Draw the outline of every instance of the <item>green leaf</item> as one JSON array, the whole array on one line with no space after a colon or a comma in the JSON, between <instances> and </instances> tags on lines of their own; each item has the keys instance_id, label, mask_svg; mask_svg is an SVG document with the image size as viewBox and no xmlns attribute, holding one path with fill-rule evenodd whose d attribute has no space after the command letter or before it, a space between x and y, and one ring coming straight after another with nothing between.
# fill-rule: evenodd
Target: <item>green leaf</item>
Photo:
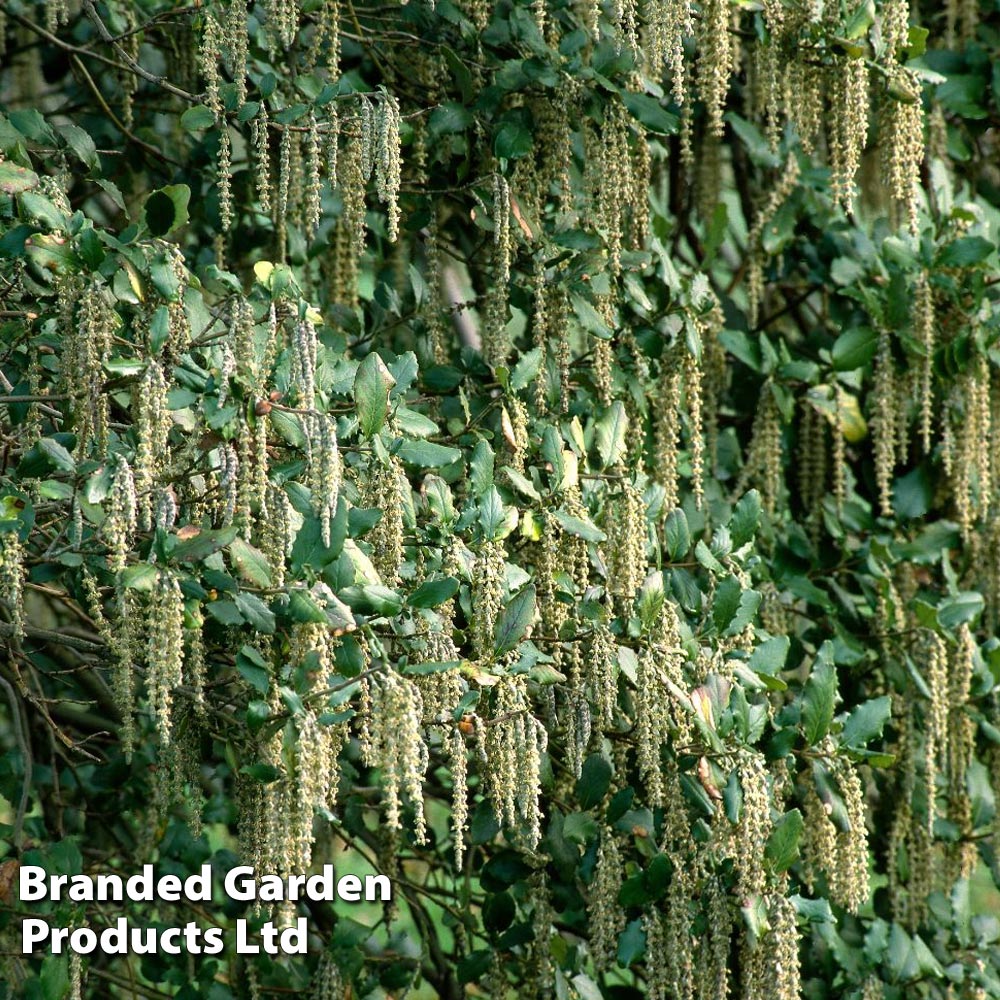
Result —
<instances>
[{"instance_id":1,"label":"green leaf","mask_svg":"<svg viewBox=\"0 0 1000 1000\"><path fill-rule=\"evenodd\" d=\"M494 484L495 454L489 443L485 440L478 441L469 461L469 475L473 496L482 497Z\"/></svg>"},{"instance_id":2,"label":"green leaf","mask_svg":"<svg viewBox=\"0 0 1000 1000\"><path fill-rule=\"evenodd\" d=\"M524 636L534 616L535 610L536 591L534 585L528 585L516 594L506 606L496 625L494 645L494 654L499 657L515 648Z\"/></svg>"},{"instance_id":3,"label":"green leaf","mask_svg":"<svg viewBox=\"0 0 1000 1000\"><path fill-rule=\"evenodd\" d=\"M777 167L780 162L776 153L760 130L754 125L734 112L728 112L724 117L746 148L750 159L756 165L766 167Z\"/></svg>"},{"instance_id":4,"label":"green leaf","mask_svg":"<svg viewBox=\"0 0 1000 1000\"><path fill-rule=\"evenodd\" d=\"M749 898L742 900L740 906L740 912L746 926L752 946L758 946L759 939L770 929L768 909L762 896L755 894Z\"/></svg>"},{"instance_id":5,"label":"green leaf","mask_svg":"<svg viewBox=\"0 0 1000 1000\"><path fill-rule=\"evenodd\" d=\"M281 777L281 771L273 765L264 763L255 763L257 764L245 765L240 768L240 773L246 775L263 784L271 783L277 780Z\"/></svg>"},{"instance_id":6,"label":"green leaf","mask_svg":"<svg viewBox=\"0 0 1000 1000\"><path fill-rule=\"evenodd\" d=\"M983 595L974 591L966 591L944 599L938 606L937 611L938 620L941 626L946 629L953 629L963 623L971 622L981 614L985 605Z\"/></svg>"},{"instance_id":7,"label":"green leaf","mask_svg":"<svg viewBox=\"0 0 1000 1000\"><path fill-rule=\"evenodd\" d=\"M741 593L738 607L727 627L724 634L730 636L740 634L750 623L756 614L760 604L762 595L756 590L746 590Z\"/></svg>"},{"instance_id":8,"label":"green leaf","mask_svg":"<svg viewBox=\"0 0 1000 1000\"><path fill-rule=\"evenodd\" d=\"M68 220L65 214L48 198L33 191L29 191L21 195L19 199L23 217L27 218L44 227L53 230L61 230L66 228Z\"/></svg>"},{"instance_id":9,"label":"green leaf","mask_svg":"<svg viewBox=\"0 0 1000 1000\"><path fill-rule=\"evenodd\" d=\"M828 733L833 718L837 686L836 669L829 657L829 644L824 644L816 658L802 694L802 724L806 741L809 746L815 746Z\"/></svg>"},{"instance_id":10,"label":"green leaf","mask_svg":"<svg viewBox=\"0 0 1000 1000\"><path fill-rule=\"evenodd\" d=\"M381 357L376 351L372 351L363 360L359 366L354 380L354 396L361 433L366 438L370 438L384 426L388 412L388 397L390 389L395 385L395 381Z\"/></svg>"},{"instance_id":11,"label":"green leaf","mask_svg":"<svg viewBox=\"0 0 1000 1000\"><path fill-rule=\"evenodd\" d=\"M480 949L469 953L460 959L456 967L456 972L459 984L464 984L478 982L487 973L494 961L494 952L489 949Z\"/></svg>"},{"instance_id":12,"label":"green leaf","mask_svg":"<svg viewBox=\"0 0 1000 1000\"><path fill-rule=\"evenodd\" d=\"M327 623L334 631L335 635L352 631L355 627L355 620L350 608L343 601L329 592L325 597L324 611Z\"/></svg>"},{"instance_id":13,"label":"green leaf","mask_svg":"<svg viewBox=\"0 0 1000 1000\"><path fill-rule=\"evenodd\" d=\"M174 270L165 254L159 254L151 261L149 271L151 283L160 296L168 301L173 302L178 301L180 290L180 283Z\"/></svg>"},{"instance_id":14,"label":"green leaf","mask_svg":"<svg viewBox=\"0 0 1000 1000\"><path fill-rule=\"evenodd\" d=\"M815 900L796 895L789 897L796 907L797 915L812 923L824 923L833 924L837 922L827 899Z\"/></svg>"},{"instance_id":15,"label":"green leaf","mask_svg":"<svg viewBox=\"0 0 1000 1000\"><path fill-rule=\"evenodd\" d=\"M121 574L121 584L126 589L145 591L151 591L159 575L159 571L155 565L143 562L126 567Z\"/></svg>"},{"instance_id":16,"label":"green leaf","mask_svg":"<svg viewBox=\"0 0 1000 1000\"><path fill-rule=\"evenodd\" d=\"M646 936L641 919L635 919L628 924L625 930L620 933L618 941L617 959L620 966L627 968L644 956L646 949Z\"/></svg>"},{"instance_id":17,"label":"green leaf","mask_svg":"<svg viewBox=\"0 0 1000 1000\"><path fill-rule=\"evenodd\" d=\"M393 589L380 584L369 584L362 586L356 586L345 588L339 595L353 611L389 617L393 617L401 611L404 603L401 595Z\"/></svg>"},{"instance_id":18,"label":"green leaf","mask_svg":"<svg viewBox=\"0 0 1000 1000\"><path fill-rule=\"evenodd\" d=\"M695 547L695 557L699 564L713 573L720 576L726 572L725 568L713 554L703 539L699 539Z\"/></svg>"},{"instance_id":19,"label":"green leaf","mask_svg":"<svg viewBox=\"0 0 1000 1000\"><path fill-rule=\"evenodd\" d=\"M499 493L495 487L491 487L481 500L479 506L479 521L486 539L492 540L497 538L507 519L507 512Z\"/></svg>"},{"instance_id":20,"label":"green leaf","mask_svg":"<svg viewBox=\"0 0 1000 1000\"><path fill-rule=\"evenodd\" d=\"M216 600L207 604L205 609L208 615L225 626L239 627L246 621L234 602L230 600Z\"/></svg>"},{"instance_id":21,"label":"green leaf","mask_svg":"<svg viewBox=\"0 0 1000 1000\"><path fill-rule=\"evenodd\" d=\"M941 267L967 267L983 263L988 259L995 249L995 245L991 241L979 236L960 237L947 245L939 252L936 263Z\"/></svg>"},{"instance_id":22,"label":"green leaf","mask_svg":"<svg viewBox=\"0 0 1000 1000\"><path fill-rule=\"evenodd\" d=\"M797 859L799 851L799 842L803 827L803 817L797 808L785 813L774 826L765 849L765 855L773 872L778 873L786 871Z\"/></svg>"},{"instance_id":23,"label":"green leaf","mask_svg":"<svg viewBox=\"0 0 1000 1000\"><path fill-rule=\"evenodd\" d=\"M893 922L884 959L884 965L887 975L887 981L893 984L908 983L924 976L940 977L944 974L941 967L919 935L910 936L899 924Z\"/></svg>"},{"instance_id":24,"label":"green leaf","mask_svg":"<svg viewBox=\"0 0 1000 1000\"><path fill-rule=\"evenodd\" d=\"M556 510L551 512L553 517L566 532L590 542L600 542L606 540L607 536L590 521L568 514L561 510Z\"/></svg>"},{"instance_id":25,"label":"green leaf","mask_svg":"<svg viewBox=\"0 0 1000 1000\"><path fill-rule=\"evenodd\" d=\"M64 954L58 955L47 955L43 960L39 979L43 1000L61 1000L69 992L70 984L68 955Z\"/></svg>"},{"instance_id":26,"label":"green leaf","mask_svg":"<svg viewBox=\"0 0 1000 1000\"><path fill-rule=\"evenodd\" d=\"M754 489L747 492L736 505L728 526L734 549L738 549L753 539L758 527L762 509L760 495L758 490Z\"/></svg>"},{"instance_id":27,"label":"green leaf","mask_svg":"<svg viewBox=\"0 0 1000 1000\"><path fill-rule=\"evenodd\" d=\"M454 670L461 668L465 661L459 660L453 660L451 661L424 661L417 663L409 663L402 667L403 672L410 675L418 676L422 676Z\"/></svg>"},{"instance_id":28,"label":"green leaf","mask_svg":"<svg viewBox=\"0 0 1000 1000\"><path fill-rule=\"evenodd\" d=\"M986 118L989 113L984 100L988 92L985 76L975 73L965 73L949 72L946 79L940 82L935 95L944 108L963 118L974 119Z\"/></svg>"},{"instance_id":29,"label":"green leaf","mask_svg":"<svg viewBox=\"0 0 1000 1000\"><path fill-rule=\"evenodd\" d=\"M465 107L457 102L449 101L434 109L428 119L428 131L434 136L458 133L464 131L473 123L474 118L471 112Z\"/></svg>"},{"instance_id":30,"label":"green leaf","mask_svg":"<svg viewBox=\"0 0 1000 1000\"><path fill-rule=\"evenodd\" d=\"M666 110L657 99L647 94L628 91L623 91L621 95L624 104L630 113L650 131L659 134L672 135L677 133L679 128L679 120L678 116Z\"/></svg>"},{"instance_id":31,"label":"green leaf","mask_svg":"<svg viewBox=\"0 0 1000 1000\"><path fill-rule=\"evenodd\" d=\"M929 29L917 26L911 26L908 31L906 48L908 59L914 59L920 57L926 52Z\"/></svg>"},{"instance_id":32,"label":"green leaf","mask_svg":"<svg viewBox=\"0 0 1000 1000\"><path fill-rule=\"evenodd\" d=\"M272 582L270 567L266 558L262 552L238 536L228 547L228 551L239 576L243 578L246 582L259 587L270 587Z\"/></svg>"},{"instance_id":33,"label":"green leaf","mask_svg":"<svg viewBox=\"0 0 1000 1000\"><path fill-rule=\"evenodd\" d=\"M624 404L617 399L605 412L597 423L595 430L596 446L604 468L615 466L624 454L628 427L628 419Z\"/></svg>"},{"instance_id":34,"label":"green leaf","mask_svg":"<svg viewBox=\"0 0 1000 1000\"><path fill-rule=\"evenodd\" d=\"M55 144L56 136L43 115L35 107L27 107L7 112L9 121L21 134L34 142Z\"/></svg>"},{"instance_id":35,"label":"green leaf","mask_svg":"<svg viewBox=\"0 0 1000 1000\"><path fill-rule=\"evenodd\" d=\"M528 155L532 152L534 145L534 139L529 129L519 121L509 120L502 123L497 130L494 139L494 154L501 159L517 159Z\"/></svg>"},{"instance_id":36,"label":"green leaf","mask_svg":"<svg viewBox=\"0 0 1000 1000\"><path fill-rule=\"evenodd\" d=\"M305 515L302 525L295 537L290 554L290 566L293 573L299 575L305 566L319 572L336 559L341 553L348 528L348 512L346 503L342 496L338 501L337 511L331 524L329 547L323 544L321 524L318 518L310 512Z\"/></svg>"},{"instance_id":37,"label":"green leaf","mask_svg":"<svg viewBox=\"0 0 1000 1000\"><path fill-rule=\"evenodd\" d=\"M503 466L502 471L514 488L523 495L537 501L541 501L541 496L536 489L534 485L527 477L508 466Z\"/></svg>"},{"instance_id":38,"label":"green leaf","mask_svg":"<svg viewBox=\"0 0 1000 1000\"><path fill-rule=\"evenodd\" d=\"M604 1000L604 995L598 985L588 976L582 973L573 976L571 981L574 989L581 1000Z\"/></svg>"},{"instance_id":39,"label":"green leaf","mask_svg":"<svg viewBox=\"0 0 1000 1000\"><path fill-rule=\"evenodd\" d=\"M275 618L273 613L263 601L255 595L242 592L234 596L233 601L245 621L258 631L267 634L273 634L275 630Z\"/></svg>"},{"instance_id":40,"label":"green leaf","mask_svg":"<svg viewBox=\"0 0 1000 1000\"><path fill-rule=\"evenodd\" d=\"M516 905L509 891L505 890L501 892L488 895L483 906L483 925L485 929L494 933L498 933L510 926L516 915Z\"/></svg>"},{"instance_id":41,"label":"green leaf","mask_svg":"<svg viewBox=\"0 0 1000 1000\"><path fill-rule=\"evenodd\" d=\"M289 589L288 596L288 614L295 621L303 623L327 624L327 618L323 609L309 592L300 587Z\"/></svg>"},{"instance_id":42,"label":"green leaf","mask_svg":"<svg viewBox=\"0 0 1000 1000\"><path fill-rule=\"evenodd\" d=\"M267 694L270 686L270 673L266 662L254 648L245 644L238 652L236 658L236 667L241 676L256 690L262 694Z\"/></svg>"},{"instance_id":43,"label":"green leaf","mask_svg":"<svg viewBox=\"0 0 1000 1000\"><path fill-rule=\"evenodd\" d=\"M874 22L876 12L873 0L863 0L854 9L842 30L842 37L848 40L857 40L866 35L869 29Z\"/></svg>"},{"instance_id":44,"label":"green leaf","mask_svg":"<svg viewBox=\"0 0 1000 1000\"><path fill-rule=\"evenodd\" d=\"M540 372L542 360L542 351L540 347L536 347L524 354L513 368L510 378L511 389L515 391L521 391L534 382Z\"/></svg>"},{"instance_id":45,"label":"green leaf","mask_svg":"<svg viewBox=\"0 0 1000 1000\"><path fill-rule=\"evenodd\" d=\"M305 713L305 706L301 695L296 691L286 686L279 686L278 690L282 701L292 717L297 718L301 718Z\"/></svg>"},{"instance_id":46,"label":"green leaf","mask_svg":"<svg viewBox=\"0 0 1000 1000\"><path fill-rule=\"evenodd\" d=\"M866 327L859 327L848 331L840 335L834 344L831 352L834 366L837 371L850 371L868 364L874 356L878 346L878 335L873 329Z\"/></svg>"},{"instance_id":47,"label":"green leaf","mask_svg":"<svg viewBox=\"0 0 1000 1000\"><path fill-rule=\"evenodd\" d=\"M271 710L268 702L257 699L252 701L248 704L246 715L246 719L248 727L252 732L258 732L271 716Z\"/></svg>"},{"instance_id":48,"label":"green leaf","mask_svg":"<svg viewBox=\"0 0 1000 1000\"><path fill-rule=\"evenodd\" d=\"M73 473L76 467L76 463L68 449L58 441L52 438L46 437L37 441L35 445L24 457L18 467L18 473L23 478L39 478L41 474L51 471ZM31 456L37 456L37 462L29 460Z\"/></svg>"},{"instance_id":49,"label":"green leaf","mask_svg":"<svg viewBox=\"0 0 1000 1000\"><path fill-rule=\"evenodd\" d=\"M56 125L56 130L65 142L67 146L88 170L98 165L98 159L96 145L92 137L80 126L70 123Z\"/></svg>"},{"instance_id":50,"label":"green leaf","mask_svg":"<svg viewBox=\"0 0 1000 1000\"><path fill-rule=\"evenodd\" d=\"M576 782L575 791L577 799L581 809L587 810L599 805L608 792L613 774L613 768L609 759L603 753L594 753L587 757L582 766L580 776Z\"/></svg>"},{"instance_id":51,"label":"green leaf","mask_svg":"<svg viewBox=\"0 0 1000 1000\"><path fill-rule=\"evenodd\" d=\"M773 677L778 675L785 665L790 647L790 640L788 636L778 636L766 640L758 645L754 650L749 659L748 666L755 673Z\"/></svg>"},{"instance_id":52,"label":"green leaf","mask_svg":"<svg viewBox=\"0 0 1000 1000\"><path fill-rule=\"evenodd\" d=\"M830 268L830 276L837 285L844 286L852 284L861 279L865 273L864 264L850 257L843 256L835 259Z\"/></svg>"},{"instance_id":53,"label":"green leaf","mask_svg":"<svg viewBox=\"0 0 1000 1000\"><path fill-rule=\"evenodd\" d=\"M566 840L576 843L582 846L596 838L599 832L599 828L593 816L585 812L572 812L565 817L563 828L563 835Z\"/></svg>"},{"instance_id":54,"label":"green leaf","mask_svg":"<svg viewBox=\"0 0 1000 1000\"><path fill-rule=\"evenodd\" d=\"M734 617L739 607L742 594L742 588L735 576L730 575L717 586L712 606L713 621L717 631L722 632L727 628Z\"/></svg>"},{"instance_id":55,"label":"green leaf","mask_svg":"<svg viewBox=\"0 0 1000 1000\"><path fill-rule=\"evenodd\" d=\"M407 437L418 438L424 438L439 433L438 425L423 414L403 405L398 405L395 411L395 418L401 433Z\"/></svg>"},{"instance_id":56,"label":"green leaf","mask_svg":"<svg viewBox=\"0 0 1000 1000\"><path fill-rule=\"evenodd\" d=\"M671 561L676 562L683 560L688 554L691 543L691 536L686 514L679 508L675 508L668 513L664 523L663 534L665 550Z\"/></svg>"},{"instance_id":57,"label":"green leaf","mask_svg":"<svg viewBox=\"0 0 1000 1000\"><path fill-rule=\"evenodd\" d=\"M186 224L189 218L188 209L191 191L187 185L179 184L167 186L152 192L146 199L143 210L143 219L148 229L153 236L161 237Z\"/></svg>"},{"instance_id":58,"label":"green leaf","mask_svg":"<svg viewBox=\"0 0 1000 1000\"><path fill-rule=\"evenodd\" d=\"M169 557L171 561L197 562L218 551L232 544L238 536L240 530L235 526L230 526L225 528L200 530L198 534L191 538L177 543L169 553Z\"/></svg>"},{"instance_id":59,"label":"green leaf","mask_svg":"<svg viewBox=\"0 0 1000 1000\"><path fill-rule=\"evenodd\" d=\"M575 313L583 329L603 339L612 339L613 331L608 325L605 319L588 299L578 293L572 292L570 298Z\"/></svg>"},{"instance_id":60,"label":"green leaf","mask_svg":"<svg viewBox=\"0 0 1000 1000\"><path fill-rule=\"evenodd\" d=\"M193 132L203 130L214 126L216 122L216 114L205 105L199 104L185 110L180 119L180 124L185 130Z\"/></svg>"},{"instance_id":61,"label":"green leaf","mask_svg":"<svg viewBox=\"0 0 1000 1000\"><path fill-rule=\"evenodd\" d=\"M484 887L489 891L499 891L513 885L524 882L530 875L532 870L521 856L513 850L502 850L489 859L483 867L480 876Z\"/></svg>"},{"instance_id":62,"label":"green leaf","mask_svg":"<svg viewBox=\"0 0 1000 1000\"><path fill-rule=\"evenodd\" d=\"M459 581L453 577L446 577L439 580L424 581L410 596L408 602L411 607L424 609L437 607L451 598L459 591Z\"/></svg>"},{"instance_id":63,"label":"green leaf","mask_svg":"<svg viewBox=\"0 0 1000 1000\"><path fill-rule=\"evenodd\" d=\"M865 701L853 711L845 722L840 741L846 746L853 748L864 748L870 740L881 736L885 724L891 716L891 700L888 695Z\"/></svg>"},{"instance_id":64,"label":"green leaf","mask_svg":"<svg viewBox=\"0 0 1000 1000\"><path fill-rule=\"evenodd\" d=\"M930 510L933 500L935 485L933 475L924 467L917 467L905 475L897 478L893 484L893 508L900 519L920 518Z\"/></svg>"},{"instance_id":65,"label":"green leaf","mask_svg":"<svg viewBox=\"0 0 1000 1000\"><path fill-rule=\"evenodd\" d=\"M462 454L459 449L422 440L408 440L402 442L397 452L398 457L407 463L424 468L438 469L456 462L461 459Z\"/></svg>"}]
</instances>

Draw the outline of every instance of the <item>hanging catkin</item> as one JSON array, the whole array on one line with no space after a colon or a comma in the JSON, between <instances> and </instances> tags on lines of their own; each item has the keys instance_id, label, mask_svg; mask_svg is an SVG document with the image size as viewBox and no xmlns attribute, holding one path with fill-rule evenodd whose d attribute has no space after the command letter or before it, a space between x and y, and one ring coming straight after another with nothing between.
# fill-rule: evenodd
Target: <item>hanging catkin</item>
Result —
<instances>
[{"instance_id":1,"label":"hanging catkin","mask_svg":"<svg viewBox=\"0 0 1000 1000\"><path fill-rule=\"evenodd\" d=\"M376 128L377 136L377 149L375 169L376 189L379 198L386 206L388 221L388 237L391 243L398 239L400 218L399 195L401 180L400 119L399 101L393 95L385 93L379 103Z\"/></svg>"},{"instance_id":2,"label":"hanging catkin","mask_svg":"<svg viewBox=\"0 0 1000 1000\"><path fill-rule=\"evenodd\" d=\"M898 399L896 389L895 363L893 357L891 336L888 330L883 328L879 333L874 372L874 387L870 421L873 438L876 482L878 486L880 504L883 515L889 517L893 514L892 491L892 479L895 462L895 448L898 417Z\"/></svg>"},{"instance_id":3,"label":"hanging catkin","mask_svg":"<svg viewBox=\"0 0 1000 1000\"><path fill-rule=\"evenodd\" d=\"M697 86L699 95L706 105L709 131L717 136L722 136L724 129L723 117L730 84L730 79L735 69L736 47L731 29L732 7L728 0L707 0L701 5L702 13L697 26L698 32Z\"/></svg>"},{"instance_id":4,"label":"hanging catkin","mask_svg":"<svg viewBox=\"0 0 1000 1000\"><path fill-rule=\"evenodd\" d=\"M830 162L832 172L831 183L833 199L847 211L851 210L855 189L855 179L867 139L869 98L869 77L867 63L861 58L849 58L844 63L831 67L827 73L827 90L830 95L831 107L827 130Z\"/></svg>"},{"instance_id":5,"label":"hanging catkin","mask_svg":"<svg viewBox=\"0 0 1000 1000\"><path fill-rule=\"evenodd\" d=\"M898 66L893 69L890 84L881 99L879 113L879 137L883 175L897 209L901 210L907 220L912 233L917 234L920 185L920 167L924 157L924 121L920 80L913 71Z\"/></svg>"}]
</instances>

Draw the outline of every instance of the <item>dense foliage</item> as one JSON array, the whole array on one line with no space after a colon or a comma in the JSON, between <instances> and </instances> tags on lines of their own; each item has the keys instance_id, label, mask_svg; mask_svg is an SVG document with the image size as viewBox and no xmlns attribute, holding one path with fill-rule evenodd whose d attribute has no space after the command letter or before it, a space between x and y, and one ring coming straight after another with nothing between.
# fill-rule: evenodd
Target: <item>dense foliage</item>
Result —
<instances>
[{"instance_id":1,"label":"dense foliage","mask_svg":"<svg viewBox=\"0 0 1000 1000\"><path fill-rule=\"evenodd\" d=\"M1000 781L1000 312L998 302L1000 23L995 4L766 0L417 0L373 5L346 0L210 0L177 8L163 0L6 0L0 7L0 506L0 836L0 997L533 997L682 1000L1000 996L996 790ZM308 957L20 956L19 917L47 910L54 925L231 925L243 906L18 904L12 886L18 860L61 872L225 870L239 862L287 875L333 860L339 871L390 873L395 906L310 905ZM294 903L255 916L291 921Z\"/></svg>"}]
</instances>

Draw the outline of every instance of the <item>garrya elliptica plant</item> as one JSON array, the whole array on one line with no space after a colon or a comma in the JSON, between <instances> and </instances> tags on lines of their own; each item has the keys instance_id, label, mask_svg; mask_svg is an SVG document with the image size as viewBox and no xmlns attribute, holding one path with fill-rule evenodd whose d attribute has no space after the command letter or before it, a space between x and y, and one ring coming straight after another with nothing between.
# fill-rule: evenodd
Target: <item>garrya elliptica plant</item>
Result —
<instances>
[{"instance_id":1,"label":"garrya elliptica plant","mask_svg":"<svg viewBox=\"0 0 1000 1000\"><path fill-rule=\"evenodd\" d=\"M0 639L1 997L352 997L727 1000L1000 997L996 791L1000 782L1000 404L997 227L1000 217L1000 20L994 3L826 0L436 0L201 0L3 0L0 12ZM393 876L392 907L312 907L309 956L21 956L12 875L19 860L64 873L249 864L285 876L324 863ZM129 906L131 921L232 924L239 907ZM122 908L50 903L54 924L105 927ZM294 903L257 916L295 919Z\"/></svg>"}]
</instances>

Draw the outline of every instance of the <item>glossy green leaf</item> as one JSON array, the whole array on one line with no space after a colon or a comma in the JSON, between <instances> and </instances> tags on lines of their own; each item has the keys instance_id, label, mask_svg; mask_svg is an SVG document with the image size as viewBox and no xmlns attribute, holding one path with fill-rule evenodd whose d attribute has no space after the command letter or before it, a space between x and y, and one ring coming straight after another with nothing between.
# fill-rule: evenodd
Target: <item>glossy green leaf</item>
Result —
<instances>
[{"instance_id":1,"label":"glossy green leaf","mask_svg":"<svg viewBox=\"0 0 1000 1000\"><path fill-rule=\"evenodd\" d=\"M354 398L361 432L366 438L370 438L384 426L388 413L388 393L396 382L379 354L373 350L364 359L358 367L354 383Z\"/></svg>"},{"instance_id":2,"label":"glossy green leaf","mask_svg":"<svg viewBox=\"0 0 1000 1000\"><path fill-rule=\"evenodd\" d=\"M836 668L828 657L821 652L813 664L802 695L802 722L806 745L815 746L829 731L833 719L837 689L837 679Z\"/></svg>"},{"instance_id":3,"label":"glossy green leaf","mask_svg":"<svg viewBox=\"0 0 1000 1000\"><path fill-rule=\"evenodd\" d=\"M517 593L510 601L497 621L494 642L494 655L499 657L515 649L526 633L535 613L536 590L532 584Z\"/></svg>"},{"instance_id":4,"label":"glossy green leaf","mask_svg":"<svg viewBox=\"0 0 1000 1000\"><path fill-rule=\"evenodd\" d=\"M186 224L189 218L188 210L191 192L187 185L178 184L167 186L149 194L143 207L143 219L151 234L155 236L164 236Z\"/></svg>"}]
</instances>

